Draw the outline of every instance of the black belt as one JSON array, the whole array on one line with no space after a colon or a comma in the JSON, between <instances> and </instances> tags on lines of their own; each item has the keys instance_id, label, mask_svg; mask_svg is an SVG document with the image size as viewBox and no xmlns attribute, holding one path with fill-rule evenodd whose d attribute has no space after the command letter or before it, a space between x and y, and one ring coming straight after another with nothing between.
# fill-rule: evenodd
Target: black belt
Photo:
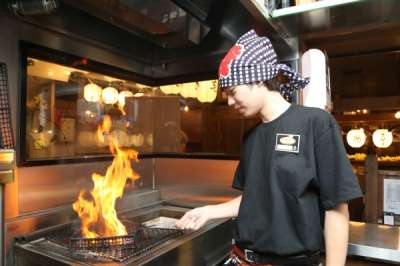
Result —
<instances>
[{"instance_id":1,"label":"black belt","mask_svg":"<svg viewBox=\"0 0 400 266\"><path fill-rule=\"evenodd\" d=\"M303 254L288 256L283 256L261 253L255 252L251 250L247 249L243 249L237 246L233 246L233 251L237 253L242 253L238 254L248 262L259 264L276 264L280 265L281 264L286 265L284 264L305 265L318 265L320 260L320 252L318 251L307 254Z\"/></svg>"}]
</instances>

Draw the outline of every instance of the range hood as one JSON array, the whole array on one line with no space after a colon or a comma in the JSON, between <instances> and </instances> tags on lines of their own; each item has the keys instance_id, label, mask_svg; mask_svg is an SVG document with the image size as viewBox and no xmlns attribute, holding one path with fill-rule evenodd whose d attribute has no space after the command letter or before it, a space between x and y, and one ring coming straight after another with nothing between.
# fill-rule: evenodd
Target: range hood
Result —
<instances>
[{"instance_id":1,"label":"range hood","mask_svg":"<svg viewBox=\"0 0 400 266\"><path fill-rule=\"evenodd\" d=\"M302 7L292 7L285 10L268 10L262 0L104 0L52 0L57 6L55 11L41 15L14 16L22 22L48 29L85 42L91 43L135 60L138 64L138 74L148 77L155 85L215 78L219 62L238 37L253 28L260 34L266 35L271 39L280 60L285 62L297 60L300 43L315 40L309 35L318 36L330 33L334 36L343 32L349 32L365 27L365 23L381 26L390 23L398 22L400 18L398 11L399 1L391 0L376 1L372 0L344 0L345 4L335 6L322 4L339 0L325 0L314 3L309 9ZM9 2L25 4L48 2L44 0L8 0ZM8 2L5 8L3 0L3 9L10 10ZM357 12L360 7L364 12ZM331 43L332 39L326 41Z\"/></svg>"}]
</instances>

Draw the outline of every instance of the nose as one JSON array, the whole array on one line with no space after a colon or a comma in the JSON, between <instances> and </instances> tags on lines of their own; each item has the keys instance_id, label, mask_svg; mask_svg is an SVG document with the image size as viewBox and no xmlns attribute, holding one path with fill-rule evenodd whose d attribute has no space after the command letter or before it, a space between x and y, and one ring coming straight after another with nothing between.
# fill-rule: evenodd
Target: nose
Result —
<instances>
[{"instance_id":1,"label":"nose","mask_svg":"<svg viewBox=\"0 0 400 266\"><path fill-rule=\"evenodd\" d=\"M235 101L232 96L228 95L228 106L232 106L235 102Z\"/></svg>"}]
</instances>

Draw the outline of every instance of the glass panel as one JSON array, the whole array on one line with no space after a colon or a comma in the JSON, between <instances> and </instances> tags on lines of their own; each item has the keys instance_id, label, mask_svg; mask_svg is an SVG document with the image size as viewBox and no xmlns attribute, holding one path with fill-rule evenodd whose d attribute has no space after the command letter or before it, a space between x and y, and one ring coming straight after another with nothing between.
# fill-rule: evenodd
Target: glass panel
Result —
<instances>
[{"instance_id":1,"label":"glass panel","mask_svg":"<svg viewBox=\"0 0 400 266\"><path fill-rule=\"evenodd\" d=\"M152 104L154 98L153 89L130 81L121 80L96 73L63 66L33 58L28 58L27 83L27 97L26 106L27 110L26 125L26 147L28 160L62 158L72 158L84 156L110 154L107 140L103 142L99 140L98 128L106 115L110 116L112 121L112 127L109 133L116 141L118 146L134 148L140 152L153 152L153 133ZM123 92L129 92L131 99L127 97L122 108L122 98ZM125 116L121 110L127 112Z\"/></svg>"},{"instance_id":2,"label":"glass panel","mask_svg":"<svg viewBox=\"0 0 400 266\"><path fill-rule=\"evenodd\" d=\"M168 153L183 153L209 155L239 155L244 132L260 121L256 118L244 119L235 111L227 106L227 96L217 88L217 80L212 80L153 87L91 71L57 64L33 57L27 57L26 105L25 132L25 153L24 157L26 161L38 161L60 159L87 158L110 155L108 135L112 138L118 146L125 148L133 148L141 154ZM112 123L111 130L99 133L98 127L109 117Z\"/></svg>"}]
</instances>

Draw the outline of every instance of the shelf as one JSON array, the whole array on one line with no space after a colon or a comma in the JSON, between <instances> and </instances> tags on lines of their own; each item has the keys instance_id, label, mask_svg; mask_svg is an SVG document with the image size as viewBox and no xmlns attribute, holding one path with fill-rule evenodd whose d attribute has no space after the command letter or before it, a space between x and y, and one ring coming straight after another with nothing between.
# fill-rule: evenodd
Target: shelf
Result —
<instances>
[{"instance_id":1,"label":"shelf","mask_svg":"<svg viewBox=\"0 0 400 266\"><path fill-rule=\"evenodd\" d=\"M400 22L400 1L396 0L382 0L378 1L374 0L323 0L317 2L280 9L273 10L270 17L269 22L274 24L275 28L279 29L289 37L299 37L306 34L322 32L324 33L329 32L349 32L356 28L365 27L377 27L383 24Z\"/></svg>"},{"instance_id":2,"label":"shelf","mask_svg":"<svg viewBox=\"0 0 400 266\"><path fill-rule=\"evenodd\" d=\"M273 45L281 61L286 61L294 60L298 59L298 43L297 38L291 38L287 33L280 28L271 16L269 11L264 4L264 0L239 0L242 4L247 10L258 22L263 23L266 29L266 35L270 38Z\"/></svg>"},{"instance_id":3,"label":"shelf","mask_svg":"<svg viewBox=\"0 0 400 266\"><path fill-rule=\"evenodd\" d=\"M311 3L294 6L286 8L278 9L274 10L271 15L271 17L275 18L292 15L300 14L304 14L308 12L310 12L321 9L327 9L344 5L350 4L356 2L360 2L364 0L322 0L324 1L319 1Z\"/></svg>"}]
</instances>

